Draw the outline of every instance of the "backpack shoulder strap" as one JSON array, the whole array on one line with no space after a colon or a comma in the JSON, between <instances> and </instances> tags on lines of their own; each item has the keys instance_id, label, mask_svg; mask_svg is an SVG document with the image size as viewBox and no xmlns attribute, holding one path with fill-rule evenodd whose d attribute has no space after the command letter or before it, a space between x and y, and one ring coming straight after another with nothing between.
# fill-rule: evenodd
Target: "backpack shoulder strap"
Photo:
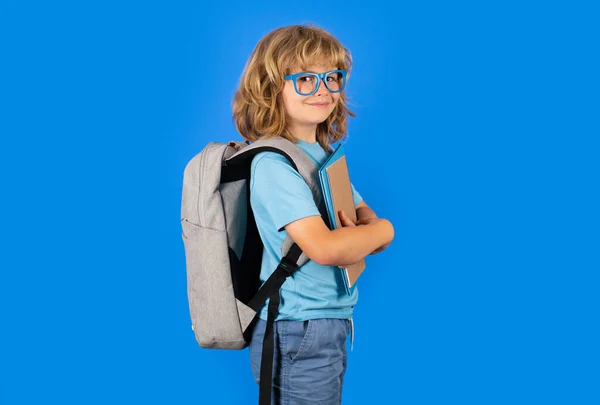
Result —
<instances>
[{"instance_id":1,"label":"backpack shoulder strap","mask_svg":"<svg viewBox=\"0 0 600 405\"><path fill-rule=\"evenodd\" d=\"M256 154L262 152L267 151L276 152L287 158L294 169L301 175L308 185L313 195L315 202L319 208L320 212L323 205L318 174L318 168L305 152L296 145L284 138L278 138L259 140L243 148L232 156L225 159L226 166L232 166L249 165Z\"/></svg>"},{"instance_id":2,"label":"backpack shoulder strap","mask_svg":"<svg viewBox=\"0 0 600 405\"><path fill-rule=\"evenodd\" d=\"M267 323L263 343L260 376L259 399L259 405L271 405L271 388L274 345L274 321L277 315L280 302L280 289L287 278L291 275L301 266L307 262L308 258L288 234L282 245L282 259L275 271L263 285L247 305L257 312L265 301L269 299ZM311 190L315 202L324 220L328 223L319 181L318 168L305 152L293 143L284 138L276 138L257 141L248 146L239 145L241 150L225 160L225 166L222 170L225 176L233 179L246 177L249 181L251 161L256 154L265 151L270 151L278 153L286 157L292 166L303 178Z\"/></svg>"},{"instance_id":3,"label":"backpack shoulder strap","mask_svg":"<svg viewBox=\"0 0 600 405\"><path fill-rule=\"evenodd\" d=\"M225 176L230 176L234 179L244 176L249 176L249 167L255 155L261 152L268 151L278 153L287 158L292 166L303 178L309 187L316 205L320 213L326 224L328 223L327 214L321 192L318 172L318 168L305 152L296 145L283 137L269 139L259 140L247 146L240 144L241 150L224 160L226 166L222 169ZM292 238L287 234L282 246L281 256L285 258L293 244ZM308 261L308 257L302 252L296 263L299 267Z\"/></svg>"}]
</instances>

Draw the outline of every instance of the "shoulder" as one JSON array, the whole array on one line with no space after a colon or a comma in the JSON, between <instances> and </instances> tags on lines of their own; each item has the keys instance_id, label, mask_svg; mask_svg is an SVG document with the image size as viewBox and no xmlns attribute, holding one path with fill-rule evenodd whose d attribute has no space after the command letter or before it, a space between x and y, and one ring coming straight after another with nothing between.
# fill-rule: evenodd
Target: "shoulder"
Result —
<instances>
[{"instance_id":1,"label":"shoulder","mask_svg":"<svg viewBox=\"0 0 600 405\"><path fill-rule=\"evenodd\" d=\"M250 184L252 190L258 190L262 192L269 193L276 189L294 190L304 187L306 183L302 176L293 167L287 158L276 152L267 151L258 153L252 160L250 171Z\"/></svg>"},{"instance_id":2,"label":"shoulder","mask_svg":"<svg viewBox=\"0 0 600 405\"><path fill-rule=\"evenodd\" d=\"M267 151L258 153L253 159L251 165L251 169L253 173L257 172L270 172L276 170L294 170L287 158L276 152Z\"/></svg>"}]
</instances>

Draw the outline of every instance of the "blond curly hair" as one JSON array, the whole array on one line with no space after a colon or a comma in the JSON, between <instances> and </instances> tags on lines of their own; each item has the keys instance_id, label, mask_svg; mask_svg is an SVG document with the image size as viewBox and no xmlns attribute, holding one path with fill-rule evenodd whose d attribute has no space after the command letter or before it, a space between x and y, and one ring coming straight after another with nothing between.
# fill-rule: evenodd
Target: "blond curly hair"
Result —
<instances>
[{"instance_id":1,"label":"blond curly hair","mask_svg":"<svg viewBox=\"0 0 600 405\"><path fill-rule=\"evenodd\" d=\"M293 142L295 141L286 124L286 116L281 94L285 84L284 76L291 73L291 68L298 67L304 69L313 64L328 64L347 71L348 78L352 67L352 58L350 52L332 35L325 30L311 25L294 25L275 29L260 40L251 54L244 69L233 102L233 120L239 133L248 141L252 142L257 140L281 136ZM346 133L348 116L356 117L347 106L347 97L342 90L336 106L328 118L317 126L317 141L327 150L331 150L331 144L343 138Z\"/></svg>"}]
</instances>

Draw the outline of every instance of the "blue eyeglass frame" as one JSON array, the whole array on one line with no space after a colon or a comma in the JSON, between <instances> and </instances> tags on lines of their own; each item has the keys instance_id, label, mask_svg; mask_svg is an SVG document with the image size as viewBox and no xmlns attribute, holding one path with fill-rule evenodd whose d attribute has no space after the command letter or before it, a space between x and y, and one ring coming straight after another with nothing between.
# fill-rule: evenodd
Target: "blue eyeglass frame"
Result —
<instances>
[{"instance_id":1,"label":"blue eyeglass frame","mask_svg":"<svg viewBox=\"0 0 600 405\"><path fill-rule=\"evenodd\" d=\"M318 90L320 86L322 80L328 90L333 93L337 93L343 91L345 87L346 83L346 77L347 71L342 69L338 69L330 71L323 73L301 72L294 74L284 76L284 80L293 80L295 91L300 95L305 96L309 96L315 94ZM298 89L296 79L300 76L312 76L317 78L317 83L314 90L310 93L306 94L300 93ZM326 79L327 75L335 72L340 72L342 75L342 85L339 90L331 90L327 84Z\"/></svg>"}]
</instances>

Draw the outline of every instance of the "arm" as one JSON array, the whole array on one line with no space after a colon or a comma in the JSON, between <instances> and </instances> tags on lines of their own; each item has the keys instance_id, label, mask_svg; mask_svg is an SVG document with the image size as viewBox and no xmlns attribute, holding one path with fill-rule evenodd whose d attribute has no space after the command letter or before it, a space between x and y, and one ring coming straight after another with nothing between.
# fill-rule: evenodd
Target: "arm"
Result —
<instances>
[{"instance_id":1,"label":"arm","mask_svg":"<svg viewBox=\"0 0 600 405\"><path fill-rule=\"evenodd\" d=\"M293 240L311 260L322 265L336 265L352 263L360 260L393 238L393 229L388 220L377 220L370 224L358 227L345 226L340 229L330 230L324 222L316 205L311 191L302 177L289 163L286 158L273 152L262 152L254 158L251 165L251 203L253 211L271 222L275 229L280 230L285 229Z\"/></svg>"},{"instance_id":2,"label":"arm","mask_svg":"<svg viewBox=\"0 0 600 405\"><path fill-rule=\"evenodd\" d=\"M363 201L356 206L357 221L357 225L367 225L373 221L378 219L378 218L374 211L369 207L368 207L364 201ZM375 254L379 253L384 250L390 245L391 241L379 247L375 250L369 254Z\"/></svg>"},{"instance_id":3,"label":"arm","mask_svg":"<svg viewBox=\"0 0 600 405\"><path fill-rule=\"evenodd\" d=\"M378 219L367 225L341 228L331 231L326 225L320 216L312 216L297 220L285 226L285 228L294 241L310 259L322 265L335 266L357 262L384 245L389 243L393 238L394 231L390 222L384 219Z\"/></svg>"}]
</instances>

